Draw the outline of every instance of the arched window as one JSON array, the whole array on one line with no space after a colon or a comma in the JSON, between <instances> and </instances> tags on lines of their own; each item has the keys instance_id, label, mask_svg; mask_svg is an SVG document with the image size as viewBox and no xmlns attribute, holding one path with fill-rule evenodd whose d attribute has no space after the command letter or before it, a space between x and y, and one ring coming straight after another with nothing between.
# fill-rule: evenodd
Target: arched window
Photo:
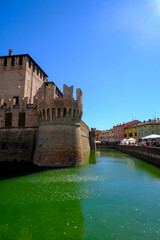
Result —
<instances>
[{"instance_id":1,"label":"arched window","mask_svg":"<svg viewBox=\"0 0 160 240\"><path fill-rule=\"evenodd\" d=\"M66 118L66 108L64 108L63 111L63 118Z\"/></svg>"},{"instance_id":2,"label":"arched window","mask_svg":"<svg viewBox=\"0 0 160 240\"><path fill-rule=\"evenodd\" d=\"M61 116L61 110L62 109L58 108L58 118L62 117Z\"/></svg>"},{"instance_id":3,"label":"arched window","mask_svg":"<svg viewBox=\"0 0 160 240\"><path fill-rule=\"evenodd\" d=\"M72 109L69 109L69 117L71 117L72 111Z\"/></svg>"},{"instance_id":4,"label":"arched window","mask_svg":"<svg viewBox=\"0 0 160 240\"><path fill-rule=\"evenodd\" d=\"M54 107L52 110L52 119L55 119L56 116L56 112Z\"/></svg>"},{"instance_id":5,"label":"arched window","mask_svg":"<svg viewBox=\"0 0 160 240\"><path fill-rule=\"evenodd\" d=\"M45 120L45 109L43 109L43 120Z\"/></svg>"},{"instance_id":6,"label":"arched window","mask_svg":"<svg viewBox=\"0 0 160 240\"><path fill-rule=\"evenodd\" d=\"M50 109L48 107L47 112L47 121L50 121Z\"/></svg>"},{"instance_id":7,"label":"arched window","mask_svg":"<svg viewBox=\"0 0 160 240\"><path fill-rule=\"evenodd\" d=\"M39 110L39 115L41 121L42 119L42 114L41 110Z\"/></svg>"},{"instance_id":8,"label":"arched window","mask_svg":"<svg viewBox=\"0 0 160 240\"><path fill-rule=\"evenodd\" d=\"M76 110L74 108L73 113L73 118L75 118Z\"/></svg>"}]
</instances>

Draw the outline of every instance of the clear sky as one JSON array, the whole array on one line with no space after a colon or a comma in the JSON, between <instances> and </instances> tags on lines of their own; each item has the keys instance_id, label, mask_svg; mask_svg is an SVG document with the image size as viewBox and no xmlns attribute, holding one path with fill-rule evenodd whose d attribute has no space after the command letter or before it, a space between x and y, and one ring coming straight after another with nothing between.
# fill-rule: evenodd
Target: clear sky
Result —
<instances>
[{"instance_id":1,"label":"clear sky","mask_svg":"<svg viewBox=\"0 0 160 240\"><path fill-rule=\"evenodd\" d=\"M49 80L55 82L62 91L63 84L74 85L74 90L80 87L83 92L83 102L84 108L83 119L89 127L95 127L102 130L111 128L115 124L137 119L141 121L156 117L160 117L160 0L29 0L25 1L19 0L0 0L0 55L8 55L8 49L13 49L13 54L22 54L28 53L41 67L49 76Z\"/></svg>"}]
</instances>

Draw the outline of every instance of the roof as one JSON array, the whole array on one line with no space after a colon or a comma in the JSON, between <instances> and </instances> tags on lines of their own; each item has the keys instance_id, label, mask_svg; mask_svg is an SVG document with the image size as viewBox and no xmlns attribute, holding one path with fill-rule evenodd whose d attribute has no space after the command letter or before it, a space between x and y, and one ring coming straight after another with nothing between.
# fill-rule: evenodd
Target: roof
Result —
<instances>
[{"instance_id":1,"label":"roof","mask_svg":"<svg viewBox=\"0 0 160 240\"><path fill-rule=\"evenodd\" d=\"M42 69L34 60L29 54L21 54L17 55L10 55L4 56L0 56L0 59L3 58L9 57L7 58L13 57L26 56L31 59L34 64L41 70L46 77L48 77L48 76Z\"/></svg>"},{"instance_id":2,"label":"roof","mask_svg":"<svg viewBox=\"0 0 160 240\"><path fill-rule=\"evenodd\" d=\"M147 125L153 125L160 124L160 120L159 119L155 119L153 120L152 120L141 122L137 124L131 125L133 126L125 127L125 129L136 127Z\"/></svg>"},{"instance_id":3,"label":"roof","mask_svg":"<svg viewBox=\"0 0 160 240\"><path fill-rule=\"evenodd\" d=\"M156 125L160 124L160 120L159 119L155 119L153 120L145 121L139 124L138 125L138 126L149 125Z\"/></svg>"}]
</instances>

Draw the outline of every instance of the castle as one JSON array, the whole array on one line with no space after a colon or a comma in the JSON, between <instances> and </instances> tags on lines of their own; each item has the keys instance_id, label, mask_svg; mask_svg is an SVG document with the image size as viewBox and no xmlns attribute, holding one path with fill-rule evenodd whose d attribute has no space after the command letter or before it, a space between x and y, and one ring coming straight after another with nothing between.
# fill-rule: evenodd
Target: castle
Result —
<instances>
[{"instance_id":1,"label":"castle","mask_svg":"<svg viewBox=\"0 0 160 240\"><path fill-rule=\"evenodd\" d=\"M12 54L12 50L9 50L9 55L0 57L0 161L31 162L39 166L56 167L66 167L79 165L83 163L83 153L90 150L89 139L89 127L81 120L83 111L82 98L82 93L81 89L76 89L76 101L73 97L73 86L69 87L66 85L63 86L63 94L53 82L48 82L46 74L34 60L28 54L14 55Z\"/></svg>"}]
</instances>

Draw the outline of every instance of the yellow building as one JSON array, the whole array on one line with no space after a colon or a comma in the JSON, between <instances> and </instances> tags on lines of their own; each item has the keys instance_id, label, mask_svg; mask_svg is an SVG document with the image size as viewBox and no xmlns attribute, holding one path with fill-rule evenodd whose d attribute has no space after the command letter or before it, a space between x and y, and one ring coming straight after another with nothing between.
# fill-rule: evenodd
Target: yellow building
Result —
<instances>
[{"instance_id":1,"label":"yellow building","mask_svg":"<svg viewBox=\"0 0 160 240\"><path fill-rule=\"evenodd\" d=\"M149 135L154 134L160 135L160 122L159 118L153 120L149 119L148 121L144 121L143 123L138 124L137 131L138 139L142 139L141 138Z\"/></svg>"},{"instance_id":2,"label":"yellow building","mask_svg":"<svg viewBox=\"0 0 160 240\"><path fill-rule=\"evenodd\" d=\"M134 125L126 128L124 129L125 133L124 137L125 135L125 138L130 138L131 137L137 140L138 140L138 132L137 134L138 130L139 123L138 125Z\"/></svg>"},{"instance_id":3,"label":"yellow building","mask_svg":"<svg viewBox=\"0 0 160 240\"><path fill-rule=\"evenodd\" d=\"M114 140L114 129L110 129L109 132L109 142L112 142L113 144Z\"/></svg>"}]
</instances>

